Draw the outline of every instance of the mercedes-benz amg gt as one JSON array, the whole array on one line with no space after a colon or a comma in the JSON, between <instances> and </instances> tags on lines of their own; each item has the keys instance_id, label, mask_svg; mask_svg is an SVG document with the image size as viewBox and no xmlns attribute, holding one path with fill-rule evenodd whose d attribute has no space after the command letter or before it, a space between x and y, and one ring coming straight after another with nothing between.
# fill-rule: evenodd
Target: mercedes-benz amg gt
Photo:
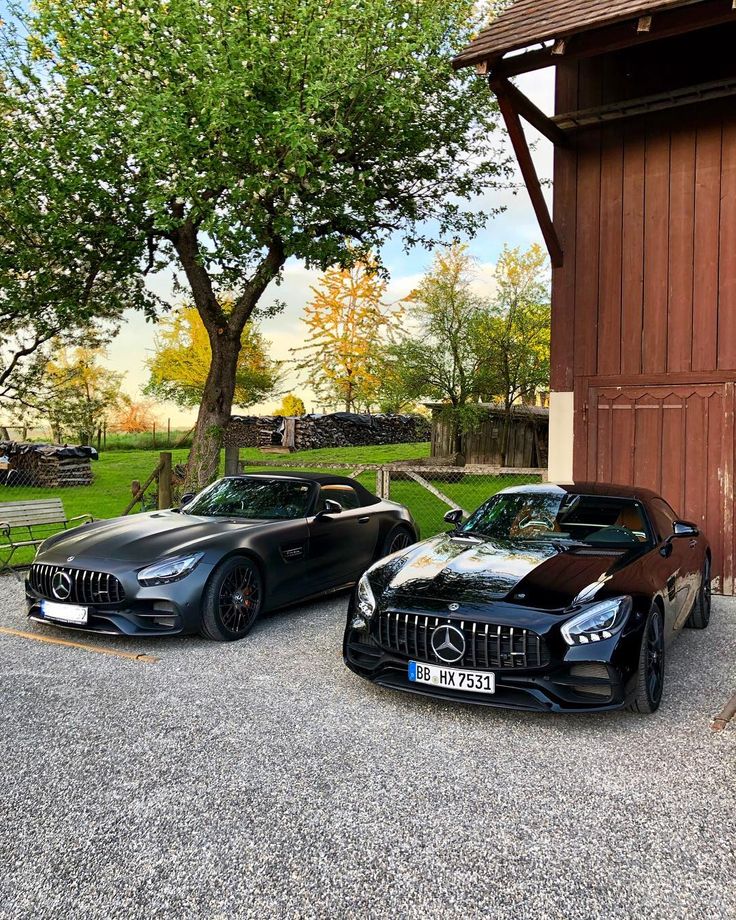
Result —
<instances>
[{"instance_id":1,"label":"mercedes-benz amg gt","mask_svg":"<svg viewBox=\"0 0 736 920\"><path fill-rule=\"evenodd\" d=\"M548 711L603 710L627 707L640 712L653 712L661 703L665 677L665 660L669 642L684 626L705 629L710 619L711 550L696 525L683 521L661 497L647 490L616 486L582 484L564 487L545 485L512 488L493 496L462 524L462 511L450 512L446 518L455 530L405 548L373 566L360 580L350 602L344 641L344 662L357 674L381 686L457 701Z\"/></svg>"}]
</instances>

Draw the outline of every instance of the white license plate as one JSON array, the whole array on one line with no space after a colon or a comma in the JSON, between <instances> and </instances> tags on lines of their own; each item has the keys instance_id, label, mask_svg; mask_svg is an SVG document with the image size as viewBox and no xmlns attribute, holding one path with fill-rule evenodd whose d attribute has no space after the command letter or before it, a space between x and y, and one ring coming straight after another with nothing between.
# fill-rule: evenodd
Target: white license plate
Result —
<instances>
[{"instance_id":1,"label":"white license plate","mask_svg":"<svg viewBox=\"0 0 736 920\"><path fill-rule=\"evenodd\" d=\"M454 669L411 661L408 667L408 679L413 682L444 688L484 694L495 694L495 674L493 673Z\"/></svg>"},{"instance_id":2,"label":"white license plate","mask_svg":"<svg viewBox=\"0 0 736 920\"><path fill-rule=\"evenodd\" d=\"M83 625L87 623L88 615L88 607L58 603L42 599L41 604L42 615L46 618L77 625Z\"/></svg>"}]
</instances>

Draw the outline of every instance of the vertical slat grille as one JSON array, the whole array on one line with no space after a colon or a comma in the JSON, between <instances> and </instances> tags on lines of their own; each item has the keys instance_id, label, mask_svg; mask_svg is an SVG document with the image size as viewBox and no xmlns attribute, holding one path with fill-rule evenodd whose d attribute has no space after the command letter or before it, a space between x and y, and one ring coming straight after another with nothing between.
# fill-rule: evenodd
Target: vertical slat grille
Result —
<instances>
[{"instance_id":1,"label":"vertical slat grille","mask_svg":"<svg viewBox=\"0 0 736 920\"><path fill-rule=\"evenodd\" d=\"M461 630L465 639L465 655L453 666L458 667L486 669L524 669L544 667L550 660L545 640L536 633L524 628L438 618L420 614L411 614L394 611L386 611L378 615L375 631L379 644L384 648L401 655L435 663L444 663L434 654L431 644L431 637L434 630L442 624L450 624Z\"/></svg>"},{"instance_id":2,"label":"vertical slat grille","mask_svg":"<svg viewBox=\"0 0 736 920\"><path fill-rule=\"evenodd\" d=\"M122 602L125 597L123 586L115 576L105 572L95 572L45 564L35 564L31 567L30 576L31 587L40 595L50 600L61 600L84 605L93 604L114 604ZM59 572L67 573L71 581L71 592L68 598L60 598L55 595L53 589L53 578Z\"/></svg>"}]
</instances>

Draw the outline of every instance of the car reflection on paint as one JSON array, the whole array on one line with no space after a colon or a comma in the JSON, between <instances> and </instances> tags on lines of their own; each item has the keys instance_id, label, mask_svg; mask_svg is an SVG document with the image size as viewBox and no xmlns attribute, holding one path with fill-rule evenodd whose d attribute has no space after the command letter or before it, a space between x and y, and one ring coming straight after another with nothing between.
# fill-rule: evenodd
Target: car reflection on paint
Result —
<instances>
[{"instance_id":1,"label":"car reflection on paint","mask_svg":"<svg viewBox=\"0 0 736 920\"><path fill-rule=\"evenodd\" d=\"M546 711L586 711L625 708L650 714L660 706L665 681L665 658L669 642L684 626L705 629L710 619L711 550L696 525L683 521L661 497L648 490L601 484L579 484L571 486L525 486L502 491L479 508L464 524L461 512L450 512L446 518L456 529L405 549L374 565L360 580L351 598L344 638L344 659L351 671L381 686L463 702Z\"/></svg>"}]
</instances>

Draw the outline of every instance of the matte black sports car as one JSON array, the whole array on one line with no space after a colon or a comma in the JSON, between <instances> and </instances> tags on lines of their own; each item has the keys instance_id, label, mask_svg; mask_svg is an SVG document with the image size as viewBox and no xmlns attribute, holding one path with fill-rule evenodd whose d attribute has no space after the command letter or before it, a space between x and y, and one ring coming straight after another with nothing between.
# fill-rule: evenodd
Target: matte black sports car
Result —
<instances>
[{"instance_id":1,"label":"matte black sports car","mask_svg":"<svg viewBox=\"0 0 736 920\"><path fill-rule=\"evenodd\" d=\"M628 708L647 713L657 709L663 693L667 643L683 626L704 629L709 623L711 554L707 541L694 524L681 521L665 500L650 491L610 485L581 484L568 487L542 485L508 489L492 497L462 525L462 512L450 512L446 518L456 530L402 550L373 566L361 579L351 599L344 641L344 661L355 673L382 686L459 701L531 710L574 711Z\"/></svg>"},{"instance_id":2,"label":"matte black sports car","mask_svg":"<svg viewBox=\"0 0 736 920\"><path fill-rule=\"evenodd\" d=\"M102 633L142 636L157 636L199 632L214 640L229 641L244 637L260 613L351 585L371 563L412 543L419 537L411 514L400 505L379 499L353 480L335 475L277 475L232 476L218 481L180 508L92 523L52 537L41 546L26 583L28 614L32 619Z\"/></svg>"}]
</instances>

